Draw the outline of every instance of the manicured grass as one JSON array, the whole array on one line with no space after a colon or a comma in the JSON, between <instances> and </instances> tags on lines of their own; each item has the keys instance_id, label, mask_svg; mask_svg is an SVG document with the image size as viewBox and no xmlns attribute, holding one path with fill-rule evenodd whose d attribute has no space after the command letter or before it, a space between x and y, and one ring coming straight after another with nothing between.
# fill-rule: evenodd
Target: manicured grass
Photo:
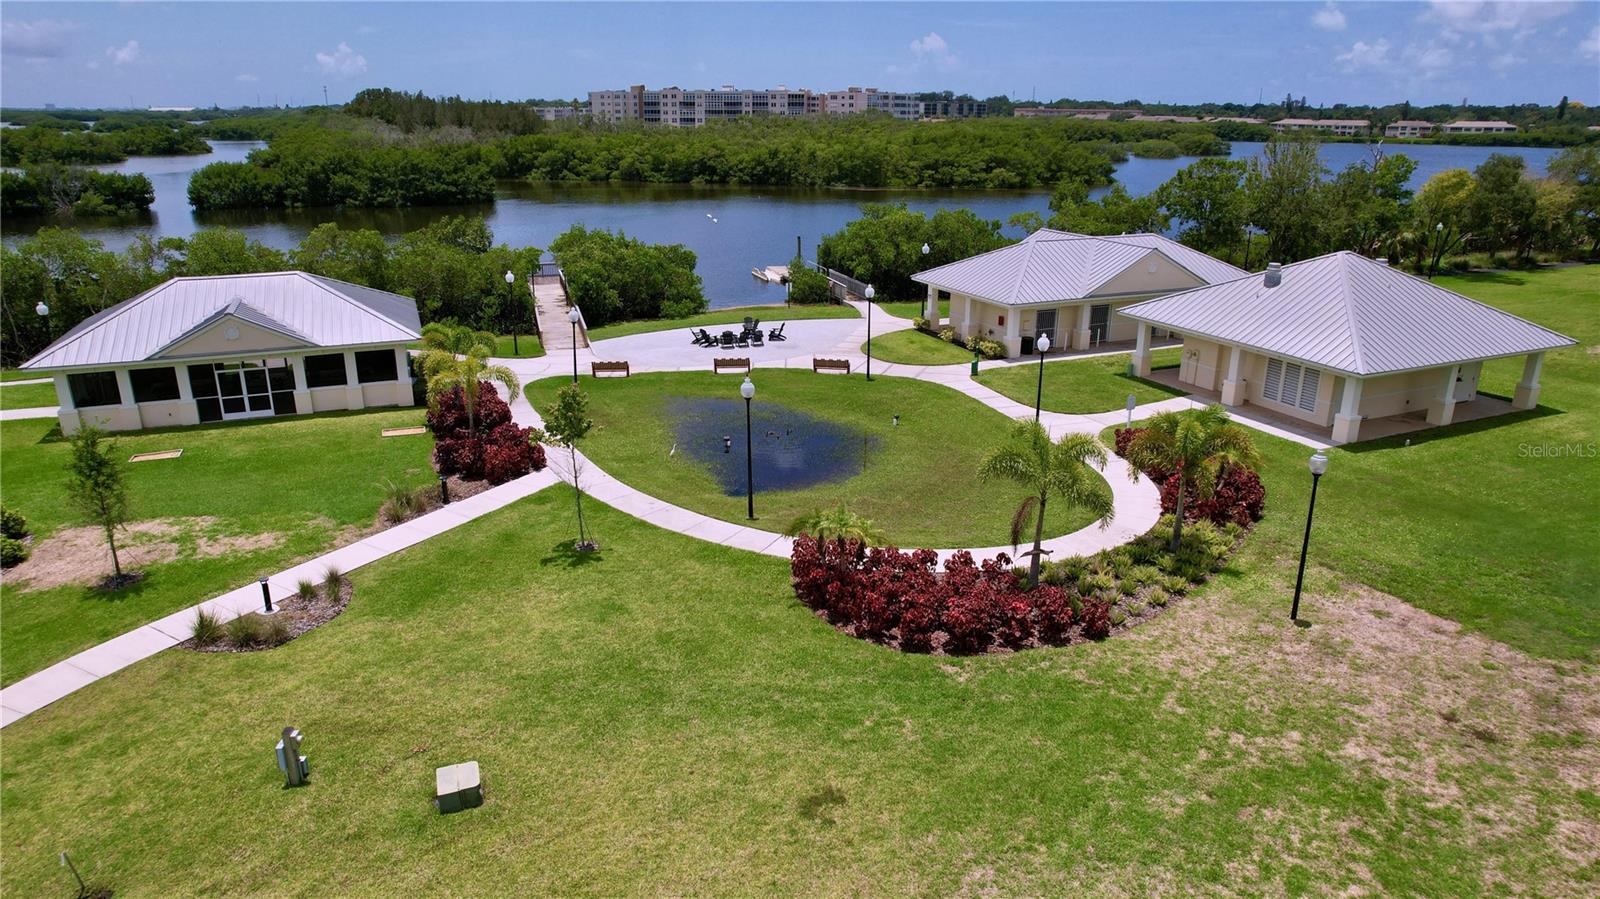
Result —
<instances>
[{"instance_id":1,"label":"manicured grass","mask_svg":"<svg viewBox=\"0 0 1600 899\"><path fill-rule=\"evenodd\" d=\"M115 436L117 454L124 459L136 453L183 448L180 459L134 463L127 466L133 520L208 518L207 522L188 522L173 539L180 548L175 560L142 566L146 579L112 596L72 585L25 592L9 575L0 592L0 683L9 683L87 647L328 549L347 531L371 526L382 499L382 481L423 484L433 478L429 457L433 443L427 435L381 439L382 428L421 424L421 409L340 414L132 433ZM37 541L62 528L80 523L65 500L65 469L70 452L53 419L0 422L4 478L0 488L6 506L25 514ZM273 544L206 555L196 551L201 541L275 534ZM101 564L110 573L109 553Z\"/></svg>"},{"instance_id":2,"label":"manicured grass","mask_svg":"<svg viewBox=\"0 0 1600 899\"><path fill-rule=\"evenodd\" d=\"M1183 394L1165 385L1127 376L1130 354L1047 361L1044 367L1042 406L1045 410L1064 413L1096 413L1125 408L1127 394L1133 394L1139 404L1158 401ZM1039 372L1037 364L1009 366L981 371L976 381L1014 400L1032 406L1037 398ZM1152 365L1158 368L1179 365L1179 347L1152 351Z\"/></svg>"},{"instance_id":3,"label":"manicured grass","mask_svg":"<svg viewBox=\"0 0 1600 899\"><path fill-rule=\"evenodd\" d=\"M7 382L19 380L32 380L44 377L50 377L49 373L17 369L0 369L0 382Z\"/></svg>"},{"instance_id":4,"label":"manicured grass","mask_svg":"<svg viewBox=\"0 0 1600 899\"><path fill-rule=\"evenodd\" d=\"M910 301L886 301L878 303L879 309L901 318L910 319L922 316L925 304L920 300L912 300ZM950 300L944 300L939 303L941 318L948 318L950 313Z\"/></svg>"},{"instance_id":5,"label":"manicured grass","mask_svg":"<svg viewBox=\"0 0 1600 899\"><path fill-rule=\"evenodd\" d=\"M914 329L907 329L873 337L871 345L872 357L886 362L916 365L942 365L968 363L972 358L972 351ZM862 351L866 352L866 343L862 344Z\"/></svg>"},{"instance_id":6,"label":"manicured grass","mask_svg":"<svg viewBox=\"0 0 1600 899\"><path fill-rule=\"evenodd\" d=\"M841 501L878 523L890 539L903 546L978 547L1008 544L1011 516L1022 496L1011 484L979 484L975 473L982 454L1002 441L1011 423L1000 414L948 388L909 379L817 375L808 371L765 369L756 371L757 404L775 404L854 427L878 442L866 456L864 472L844 480L796 490L769 491L756 484L757 527L779 532L798 516ZM746 498L725 495L707 468L683 451L670 455L676 442L670 405L679 397L737 397L740 378L699 372L645 374L626 379L583 380L597 426L581 449L607 472L641 491L713 517L745 524ZM1050 505L1045 532L1053 536L1076 530L1091 520L1080 510ZM558 377L538 381L526 388L530 401L542 410L567 381ZM898 428L891 424L895 414L902 416Z\"/></svg>"},{"instance_id":7,"label":"manicured grass","mask_svg":"<svg viewBox=\"0 0 1600 899\"><path fill-rule=\"evenodd\" d=\"M684 318L635 320L615 323L591 329L589 333L590 342L636 334L680 328L695 328L742 323L746 315L760 319L764 328L785 321L816 319L859 318L855 308L845 304L821 305L763 305L723 308Z\"/></svg>"},{"instance_id":8,"label":"manicured grass","mask_svg":"<svg viewBox=\"0 0 1600 899\"><path fill-rule=\"evenodd\" d=\"M1347 601L1348 621L1316 604L1312 630L1289 627L1282 612L1293 565L1251 540L1242 563L1128 638L1077 647L966 659L903 655L838 634L793 600L786 563L660 531L591 501L585 508L607 544L599 556L574 558L571 492L556 487L353 573L356 600L338 620L271 652L203 655L171 649L7 727L0 774L7 838L0 890L17 897L71 892L56 855L68 850L88 879L124 895L413 895L448 888L463 895L956 895L1341 894L1481 896L1485 882L1525 895L1582 895L1596 872L1577 823L1594 819L1593 793L1576 788L1595 741L1566 716L1586 680L1558 675L1513 703L1532 708L1527 731L1509 730L1496 689L1523 684L1468 642L1442 661L1420 658L1411 647L1447 639L1426 628L1377 652L1345 631L1376 603ZM430 806L434 768L472 758L482 764L486 804L445 817ZM286 723L302 729L312 772L307 787L286 791L269 750ZM1313 567L1313 594L1336 592L1333 578ZM1418 687L1446 679L1444 706Z\"/></svg>"},{"instance_id":9,"label":"manicured grass","mask_svg":"<svg viewBox=\"0 0 1600 899\"><path fill-rule=\"evenodd\" d=\"M58 401L54 384L25 384L0 388L0 408L11 409L56 406Z\"/></svg>"},{"instance_id":10,"label":"manicured grass","mask_svg":"<svg viewBox=\"0 0 1600 899\"><path fill-rule=\"evenodd\" d=\"M542 357L545 353L539 338L528 334L521 334L514 339L509 335L499 335L496 340L496 347L495 358L535 358Z\"/></svg>"}]
</instances>

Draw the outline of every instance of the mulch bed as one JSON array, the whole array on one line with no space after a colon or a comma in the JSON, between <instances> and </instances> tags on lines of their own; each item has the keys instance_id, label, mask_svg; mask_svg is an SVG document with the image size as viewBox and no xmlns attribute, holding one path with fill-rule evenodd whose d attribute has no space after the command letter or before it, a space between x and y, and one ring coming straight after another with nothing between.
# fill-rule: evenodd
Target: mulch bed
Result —
<instances>
[{"instance_id":1,"label":"mulch bed","mask_svg":"<svg viewBox=\"0 0 1600 899\"><path fill-rule=\"evenodd\" d=\"M456 503L491 489L494 485L483 479L466 480L457 475L449 475L446 480L451 503ZM363 536L373 534L437 510L444 505L440 500L436 483L428 489L425 510L399 521L391 521L384 516L382 509L375 515L375 524Z\"/></svg>"},{"instance_id":2,"label":"mulch bed","mask_svg":"<svg viewBox=\"0 0 1600 899\"><path fill-rule=\"evenodd\" d=\"M324 587L319 584L312 599L304 599L297 593L276 602L273 617L283 616L289 623L287 638L280 643L237 646L229 642L225 636L216 642L202 646L196 645L193 638L183 641L180 646L198 652L251 652L271 649L288 642L338 617L350 603L353 595L353 587L347 577L337 596L329 598Z\"/></svg>"}]
</instances>

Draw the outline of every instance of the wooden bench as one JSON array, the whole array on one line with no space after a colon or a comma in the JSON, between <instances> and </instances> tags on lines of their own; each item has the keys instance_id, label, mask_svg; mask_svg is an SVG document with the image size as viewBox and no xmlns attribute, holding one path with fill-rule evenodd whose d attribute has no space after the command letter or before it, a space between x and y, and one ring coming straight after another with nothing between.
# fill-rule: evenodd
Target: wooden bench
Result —
<instances>
[{"instance_id":1,"label":"wooden bench","mask_svg":"<svg viewBox=\"0 0 1600 899\"><path fill-rule=\"evenodd\" d=\"M725 370L750 372L751 362L747 356L742 358L714 358L714 373L720 373Z\"/></svg>"},{"instance_id":2,"label":"wooden bench","mask_svg":"<svg viewBox=\"0 0 1600 899\"><path fill-rule=\"evenodd\" d=\"M592 361L591 366L591 375L597 378L603 373L620 373L622 377L630 377L629 361Z\"/></svg>"},{"instance_id":3,"label":"wooden bench","mask_svg":"<svg viewBox=\"0 0 1600 899\"><path fill-rule=\"evenodd\" d=\"M829 371L849 373L852 367L848 360L813 357L813 372L817 373Z\"/></svg>"}]
</instances>

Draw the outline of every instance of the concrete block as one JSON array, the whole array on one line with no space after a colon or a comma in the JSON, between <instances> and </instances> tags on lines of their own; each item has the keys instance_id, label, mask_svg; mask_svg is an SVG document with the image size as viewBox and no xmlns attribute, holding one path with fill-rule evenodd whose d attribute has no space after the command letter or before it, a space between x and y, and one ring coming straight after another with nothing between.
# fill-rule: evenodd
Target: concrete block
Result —
<instances>
[{"instance_id":1,"label":"concrete block","mask_svg":"<svg viewBox=\"0 0 1600 899\"><path fill-rule=\"evenodd\" d=\"M436 768L436 800L441 814L447 814L480 806L483 801L479 764L475 760Z\"/></svg>"}]
</instances>

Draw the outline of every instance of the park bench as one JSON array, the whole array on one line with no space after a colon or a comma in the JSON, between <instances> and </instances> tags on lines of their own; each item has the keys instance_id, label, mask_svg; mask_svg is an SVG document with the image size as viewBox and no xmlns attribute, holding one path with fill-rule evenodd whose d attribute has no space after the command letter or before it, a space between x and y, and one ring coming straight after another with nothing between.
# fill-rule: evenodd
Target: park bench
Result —
<instances>
[{"instance_id":1,"label":"park bench","mask_svg":"<svg viewBox=\"0 0 1600 899\"><path fill-rule=\"evenodd\" d=\"M593 361L591 364L592 376L597 378L603 373L620 373L622 377L630 377L629 361Z\"/></svg>"},{"instance_id":2,"label":"park bench","mask_svg":"<svg viewBox=\"0 0 1600 899\"><path fill-rule=\"evenodd\" d=\"M737 357L733 358L719 357L714 359L714 373L720 373L724 371L743 371L748 373L751 368L751 360L747 357Z\"/></svg>"},{"instance_id":3,"label":"park bench","mask_svg":"<svg viewBox=\"0 0 1600 899\"><path fill-rule=\"evenodd\" d=\"M849 360L814 357L813 362L813 368L814 374L827 371L849 373L851 369Z\"/></svg>"}]
</instances>

